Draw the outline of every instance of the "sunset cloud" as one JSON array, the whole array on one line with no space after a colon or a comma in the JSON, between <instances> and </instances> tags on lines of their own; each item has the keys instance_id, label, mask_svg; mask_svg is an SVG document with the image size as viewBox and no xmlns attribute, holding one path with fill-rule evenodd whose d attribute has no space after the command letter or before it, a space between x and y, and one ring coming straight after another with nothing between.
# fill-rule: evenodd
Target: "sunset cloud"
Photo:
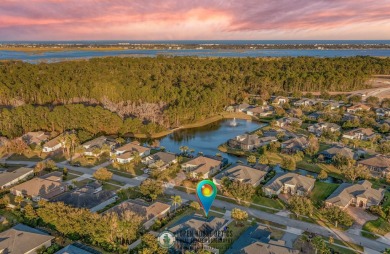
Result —
<instances>
[{"instance_id":1,"label":"sunset cloud","mask_svg":"<svg viewBox=\"0 0 390 254\"><path fill-rule=\"evenodd\" d=\"M1 0L0 5L0 40L34 40L121 39L133 40L152 39L330 39L390 39L390 0L318 0L314 1L300 0L280 0L276 1L256 0L243 0L239 1L227 0L166 0L162 1L148 0L118 0L114 1L108 0Z\"/></svg>"}]
</instances>

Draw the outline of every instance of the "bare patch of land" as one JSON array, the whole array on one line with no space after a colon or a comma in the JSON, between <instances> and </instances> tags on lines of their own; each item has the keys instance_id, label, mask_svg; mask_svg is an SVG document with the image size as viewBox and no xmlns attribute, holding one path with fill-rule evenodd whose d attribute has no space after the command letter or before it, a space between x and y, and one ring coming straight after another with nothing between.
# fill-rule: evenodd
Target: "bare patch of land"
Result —
<instances>
[{"instance_id":1,"label":"bare patch of land","mask_svg":"<svg viewBox=\"0 0 390 254\"><path fill-rule=\"evenodd\" d=\"M380 99L390 98L390 75L377 75L368 81L368 82L371 87L371 88L347 92L330 92L328 93L332 95L343 94L351 95L356 94L361 95L365 95L366 98L370 96L374 96L379 98ZM311 94L316 95L320 95L321 92L310 92ZM308 92L303 92L303 94L310 93Z\"/></svg>"}]
</instances>

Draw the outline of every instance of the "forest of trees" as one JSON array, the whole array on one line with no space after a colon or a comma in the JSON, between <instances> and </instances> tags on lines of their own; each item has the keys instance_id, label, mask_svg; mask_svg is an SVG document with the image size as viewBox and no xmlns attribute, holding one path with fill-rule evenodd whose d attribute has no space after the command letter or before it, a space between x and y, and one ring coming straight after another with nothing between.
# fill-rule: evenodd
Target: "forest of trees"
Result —
<instances>
[{"instance_id":1,"label":"forest of trees","mask_svg":"<svg viewBox=\"0 0 390 254\"><path fill-rule=\"evenodd\" d=\"M9 117L5 124L19 124L11 118L17 118L21 121L40 122L30 124L44 124L45 129L82 128L97 124L108 125L101 128L92 127L94 132L109 128L111 133L122 128L123 119L138 118L142 122L149 122L166 127L176 126L208 117L222 111L225 106L235 102L239 102L248 94L272 94L279 91L295 92L300 91L348 91L367 87L367 81L372 74L390 74L390 59L384 59L368 57L336 58L313 58L307 57L271 59L267 58L222 58L210 59L206 58L184 57L130 58L112 57L66 62L33 64L8 61L0 63L0 105L7 106L33 105L50 106L34 108L27 106L2 112L2 116ZM99 105L103 107L95 109L79 105L69 108L60 105L78 103L93 106ZM15 126L15 130L6 129L20 134L22 128L30 130L26 123Z\"/></svg>"},{"instance_id":2,"label":"forest of trees","mask_svg":"<svg viewBox=\"0 0 390 254\"><path fill-rule=\"evenodd\" d=\"M38 106L26 105L0 111L0 134L10 138L20 136L27 132L40 130L61 133L67 130L81 130L92 134L91 136L101 133L113 134L138 133L150 134L159 132L165 130L162 126L152 123L144 124L139 118L127 118L123 121L117 114L98 106L85 106L81 104L70 104L57 106L50 108L46 106Z\"/></svg>"}]
</instances>

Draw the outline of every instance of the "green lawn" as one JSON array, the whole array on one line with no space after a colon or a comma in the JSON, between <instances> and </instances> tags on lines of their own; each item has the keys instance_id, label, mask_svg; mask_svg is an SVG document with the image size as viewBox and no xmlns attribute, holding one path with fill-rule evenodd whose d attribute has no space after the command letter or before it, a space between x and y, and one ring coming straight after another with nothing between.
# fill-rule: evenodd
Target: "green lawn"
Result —
<instances>
[{"instance_id":1,"label":"green lawn","mask_svg":"<svg viewBox=\"0 0 390 254\"><path fill-rule=\"evenodd\" d=\"M75 181L74 184L77 188L79 188L87 184L92 181L94 180L88 179L84 179L80 181Z\"/></svg>"},{"instance_id":2,"label":"green lawn","mask_svg":"<svg viewBox=\"0 0 390 254\"><path fill-rule=\"evenodd\" d=\"M102 155L98 157L88 156L81 156L75 159L73 159L72 163L78 163L83 167L93 167L101 164L108 161L110 159L108 155L106 154L102 154Z\"/></svg>"},{"instance_id":3,"label":"green lawn","mask_svg":"<svg viewBox=\"0 0 390 254\"><path fill-rule=\"evenodd\" d=\"M332 147L332 145L323 143L320 143L319 146L319 152L323 151L331 147Z\"/></svg>"},{"instance_id":4,"label":"green lawn","mask_svg":"<svg viewBox=\"0 0 390 254\"><path fill-rule=\"evenodd\" d=\"M110 171L118 175L126 177L131 177L138 176L144 174L143 170L141 169L145 168L145 165L141 163L135 164L131 162L129 162L133 164L133 168L131 170L125 169L125 167L119 164L115 166L112 164L107 167Z\"/></svg>"},{"instance_id":5,"label":"green lawn","mask_svg":"<svg viewBox=\"0 0 390 254\"><path fill-rule=\"evenodd\" d=\"M320 163L311 163L309 162L307 157L306 156L303 160L296 163L297 164L297 168L301 168L311 172L319 173L321 170L325 170L329 176L336 177L334 178L344 179L344 177L339 169L338 169L332 165L328 164Z\"/></svg>"},{"instance_id":6,"label":"green lawn","mask_svg":"<svg viewBox=\"0 0 390 254\"><path fill-rule=\"evenodd\" d=\"M41 155L39 152L30 151L26 151L26 152L20 155L18 154L14 154L10 156L7 160L14 161L12 160L18 161L16 160L27 161L40 161L46 158L46 155L42 153Z\"/></svg>"},{"instance_id":7,"label":"green lawn","mask_svg":"<svg viewBox=\"0 0 390 254\"><path fill-rule=\"evenodd\" d=\"M267 159L268 159L270 164L273 165L280 164L282 162L282 158L279 153L275 153L267 152L266 155Z\"/></svg>"},{"instance_id":8,"label":"green lawn","mask_svg":"<svg viewBox=\"0 0 390 254\"><path fill-rule=\"evenodd\" d=\"M388 191L386 191L385 194L384 201L382 205L383 208L386 208L390 206L390 192Z\"/></svg>"},{"instance_id":9,"label":"green lawn","mask_svg":"<svg viewBox=\"0 0 390 254\"><path fill-rule=\"evenodd\" d=\"M249 222L246 222L242 225L236 225L236 224L233 220L228 226L229 229L228 230L232 231L232 237L228 239L230 240L228 241L216 242L212 242L210 245L211 247L219 249L221 251L218 253L223 253L227 251L232 244L239 238L241 234L247 230L250 225Z\"/></svg>"},{"instance_id":10,"label":"green lawn","mask_svg":"<svg viewBox=\"0 0 390 254\"><path fill-rule=\"evenodd\" d=\"M340 184L328 183L315 181L315 185L311 193L311 201L312 199L313 203L317 203L323 201L336 190L339 185Z\"/></svg>"},{"instance_id":11,"label":"green lawn","mask_svg":"<svg viewBox=\"0 0 390 254\"><path fill-rule=\"evenodd\" d=\"M278 199L273 199L256 195L252 200L253 203L270 207L278 209L284 209L285 207L283 203Z\"/></svg>"},{"instance_id":12,"label":"green lawn","mask_svg":"<svg viewBox=\"0 0 390 254\"><path fill-rule=\"evenodd\" d=\"M366 231L375 233L380 235L384 235L390 232L390 225L387 221L382 218L378 218L377 220L370 221L364 224L363 229L364 230Z\"/></svg>"},{"instance_id":13,"label":"green lawn","mask_svg":"<svg viewBox=\"0 0 390 254\"><path fill-rule=\"evenodd\" d=\"M113 185L109 183L104 183L103 185L103 189L109 191L117 191L117 190L121 188L115 185Z\"/></svg>"}]
</instances>

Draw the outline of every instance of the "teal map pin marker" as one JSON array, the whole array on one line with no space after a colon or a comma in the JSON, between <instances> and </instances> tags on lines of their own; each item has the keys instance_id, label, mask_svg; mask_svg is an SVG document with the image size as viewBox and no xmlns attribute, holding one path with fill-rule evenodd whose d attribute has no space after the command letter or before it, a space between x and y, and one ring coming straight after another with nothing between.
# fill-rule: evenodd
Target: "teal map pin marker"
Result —
<instances>
[{"instance_id":1,"label":"teal map pin marker","mask_svg":"<svg viewBox=\"0 0 390 254\"><path fill-rule=\"evenodd\" d=\"M197 184L196 191L197 197L206 215L207 218L208 214L208 213L217 194L217 188L214 183L210 180L203 180Z\"/></svg>"}]
</instances>

